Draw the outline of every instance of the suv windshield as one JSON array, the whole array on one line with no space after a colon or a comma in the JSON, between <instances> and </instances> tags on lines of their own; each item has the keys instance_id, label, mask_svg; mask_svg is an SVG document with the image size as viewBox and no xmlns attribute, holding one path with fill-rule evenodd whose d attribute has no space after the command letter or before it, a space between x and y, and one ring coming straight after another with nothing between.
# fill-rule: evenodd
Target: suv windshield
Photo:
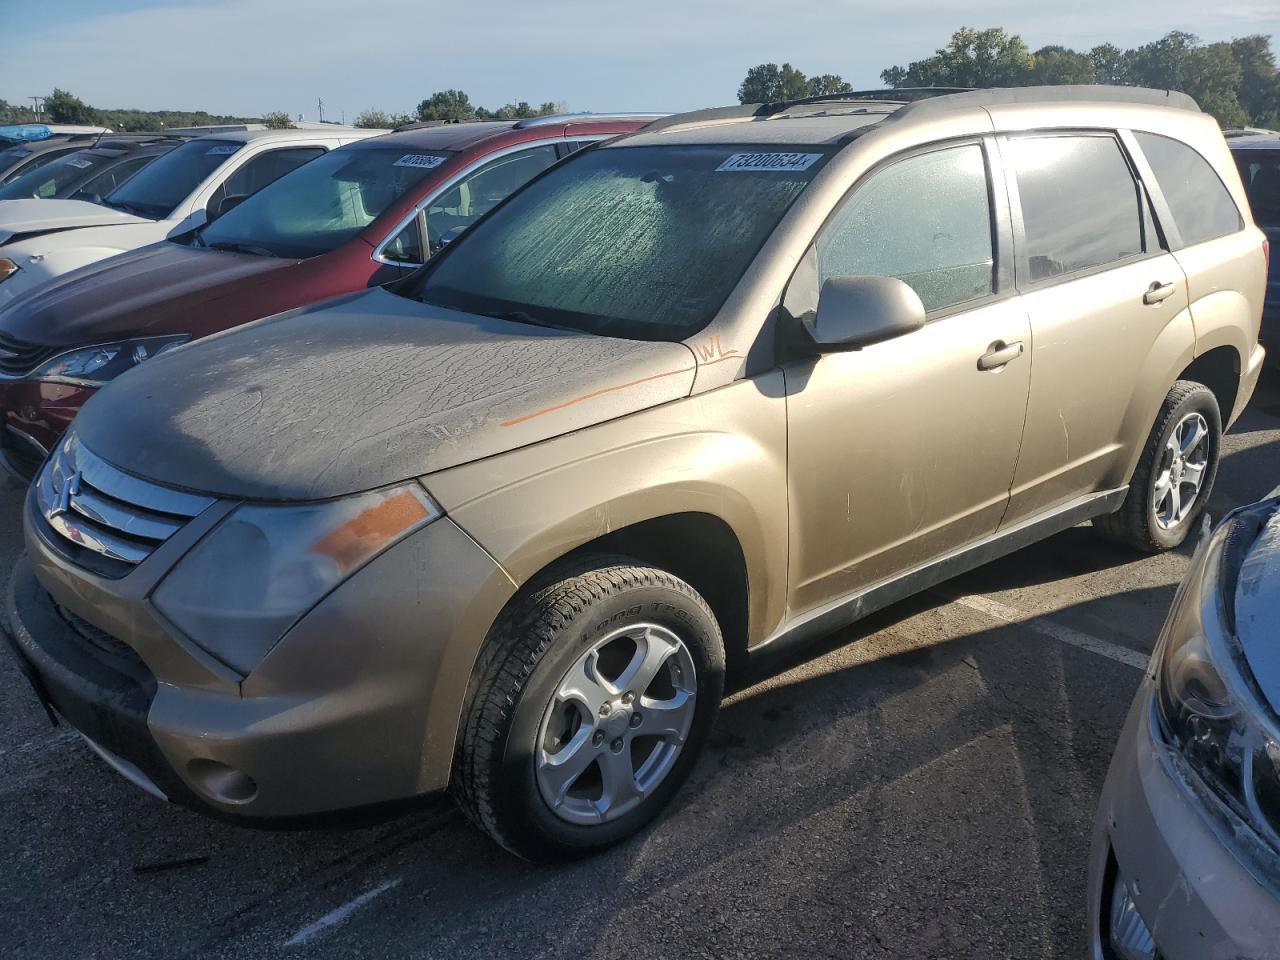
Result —
<instances>
[{"instance_id":1,"label":"suv windshield","mask_svg":"<svg viewBox=\"0 0 1280 960\"><path fill-rule=\"evenodd\" d=\"M817 147L760 147L704 146L614 147L585 151L530 183L445 251L410 293L425 303L519 321L569 327L600 334L642 340L683 340L711 321L783 215L825 162L827 154Z\"/></svg>"},{"instance_id":2,"label":"suv windshield","mask_svg":"<svg viewBox=\"0 0 1280 960\"><path fill-rule=\"evenodd\" d=\"M116 159L120 154L113 152L82 150L59 158L49 163L24 173L0 188L0 200L57 197L66 189L81 179L90 171Z\"/></svg>"},{"instance_id":3,"label":"suv windshield","mask_svg":"<svg viewBox=\"0 0 1280 960\"><path fill-rule=\"evenodd\" d=\"M307 258L331 251L357 234L411 188L444 162L449 153L425 153L404 147L359 147L337 150L309 162L245 200L202 231L199 238L205 245L292 258Z\"/></svg>"},{"instance_id":4,"label":"suv windshield","mask_svg":"<svg viewBox=\"0 0 1280 960\"><path fill-rule=\"evenodd\" d=\"M1269 229L1280 228L1280 150L1238 152L1235 157L1257 225Z\"/></svg>"},{"instance_id":5,"label":"suv windshield","mask_svg":"<svg viewBox=\"0 0 1280 960\"><path fill-rule=\"evenodd\" d=\"M244 146L236 141L201 139L182 144L160 157L108 195L103 202L108 206L153 219L164 219L212 173Z\"/></svg>"}]
</instances>

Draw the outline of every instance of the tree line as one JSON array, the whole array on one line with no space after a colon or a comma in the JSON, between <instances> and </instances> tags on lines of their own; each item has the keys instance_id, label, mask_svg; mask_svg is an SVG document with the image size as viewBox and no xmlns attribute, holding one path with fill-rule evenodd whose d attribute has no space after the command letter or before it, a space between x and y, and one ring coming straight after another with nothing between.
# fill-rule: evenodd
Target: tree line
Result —
<instances>
[{"instance_id":1,"label":"tree line","mask_svg":"<svg viewBox=\"0 0 1280 960\"><path fill-rule=\"evenodd\" d=\"M565 112L567 106L562 102L545 102L537 106L525 101L509 103L494 109L472 104L468 94L455 88L436 92L419 103L413 114L391 114L378 109L370 109L360 112L355 121L355 126L366 128L392 128L416 121L444 121L461 122L471 120L504 120L519 119Z\"/></svg>"},{"instance_id":2,"label":"tree line","mask_svg":"<svg viewBox=\"0 0 1280 960\"><path fill-rule=\"evenodd\" d=\"M1053 44L1032 51L1021 37L999 28L979 30L963 26L934 55L902 66L890 66L880 73L883 83L892 88L937 86L974 87L1080 84L1132 85L1187 92L1224 127L1280 127L1280 74L1268 35L1253 35L1215 43L1203 43L1192 34L1176 30L1153 42L1125 50L1107 42L1084 52ZM741 103L773 102L824 94L851 92L853 87L836 74L809 77L791 65L766 63L750 68L737 92Z\"/></svg>"},{"instance_id":3,"label":"tree line","mask_svg":"<svg viewBox=\"0 0 1280 960\"><path fill-rule=\"evenodd\" d=\"M0 100L0 124L27 123L39 122L95 125L104 126L118 132L152 132L177 127L202 126L259 122L260 119L211 114L204 111L146 111L134 109L101 109L90 106L68 91L56 88L44 101L42 115L37 115L33 108Z\"/></svg>"}]
</instances>

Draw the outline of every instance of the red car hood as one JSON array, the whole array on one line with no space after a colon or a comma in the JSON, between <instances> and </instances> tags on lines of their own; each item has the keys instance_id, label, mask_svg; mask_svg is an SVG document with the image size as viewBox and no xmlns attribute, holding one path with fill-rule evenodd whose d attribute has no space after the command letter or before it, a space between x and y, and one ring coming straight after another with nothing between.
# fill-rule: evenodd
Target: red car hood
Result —
<instances>
[{"instance_id":1,"label":"red car hood","mask_svg":"<svg viewBox=\"0 0 1280 960\"><path fill-rule=\"evenodd\" d=\"M103 260L60 276L11 301L0 313L0 331L20 340L54 346L69 346L98 343L141 334L192 333L198 336L244 318L222 318L212 329L197 329L209 304L276 278L299 261L188 247L166 241Z\"/></svg>"}]
</instances>

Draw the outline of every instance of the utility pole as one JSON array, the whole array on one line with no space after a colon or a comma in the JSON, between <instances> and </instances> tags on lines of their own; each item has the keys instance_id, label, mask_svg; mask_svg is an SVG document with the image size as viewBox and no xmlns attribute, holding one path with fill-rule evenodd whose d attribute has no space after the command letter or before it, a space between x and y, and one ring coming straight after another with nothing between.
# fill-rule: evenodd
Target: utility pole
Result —
<instances>
[{"instance_id":1,"label":"utility pole","mask_svg":"<svg viewBox=\"0 0 1280 960\"><path fill-rule=\"evenodd\" d=\"M43 113L42 106L43 101L47 100L47 97L39 96L33 96L28 98L32 100L34 105L34 112L36 116L36 120L39 121Z\"/></svg>"},{"instance_id":2,"label":"utility pole","mask_svg":"<svg viewBox=\"0 0 1280 960\"><path fill-rule=\"evenodd\" d=\"M319 122L323 122L323 100L318 97L317 103L319 118Z\"/></svg>"}]
</instances>

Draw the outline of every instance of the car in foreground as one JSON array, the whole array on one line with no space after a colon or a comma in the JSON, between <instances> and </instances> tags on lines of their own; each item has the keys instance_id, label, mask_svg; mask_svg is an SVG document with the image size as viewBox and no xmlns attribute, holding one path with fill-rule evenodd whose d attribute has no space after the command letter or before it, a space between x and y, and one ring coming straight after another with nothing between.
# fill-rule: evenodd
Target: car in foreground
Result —
<instances>
[{"instance_id":1,"label":"car in foreground","mask_svg":"<svg viewBox=\"0 0 1280 960\"><path fill-rule=\"evenodd\" d=\"M1280 133L1260 132L1255 134L1229 139L1229 145L1235 159L1251 205L1255 222L1267 235L1272 245L1280 244ZM1280 346L1280 265L1272 264L1270 268L1261 335L1262 342L1272 351L1273 361L1278 351L1272 349Z\"/></svg>"},{"instance_id":2,"label":"car in foreground","mask_svg":"<svg viewBox=\"0 0 1280 960\"><path fill-rule=\"evenodd\" d=\"M0 185L5 185L22 175L92 143L98 137L112 132L104 128L34 124L0 126Z\"/></svg>"},{"instance_id":3,"label":"car in foreground","mask_svg":"<svg viewBox=\"0 0 1280 960\"><path fill-rule=\"evenodd\" d=\"M0 381L0 455L5 466L28 480L92 392L136 363L174 345L319 300L397 280L416 269L451 236L477 220L511 192L564 156L598 141L640 128L654 116L573 115L518 121L415 126L390 135L349 144L277 180L205 228L64 274L0 309Z\"/></svg>"},{"instance_id":4,"label":"car in foreground","mask_svg":"<svg viewBox=\"0 0 1280 960\"><path fill-rule=\"evenodd\" d=\"M831 632L914 592L1091 517L1107 536L1150 552L1176 547L1196 525L1214 481L1222 434L1248 402L1265 353L1256 343L1264 287L1263 236L1249 221L1243 188L1216 123L1182 95L1132 89L1055 87L973 92L906 103L881 94L718 109L670 118L574 155L533 178L405 281L293 311L172 350L118 377L86 404L30 488L24 512L26 555L14 567L5 622L42 700L81 731L120 772L173 801L257 820L342 810L450 789L466 813L502 846L530 859L580 855L621 840L652 818L691 772L718 712L726 671Z\"/></svg>"},{"instance_id":5,"label":"car in foreground","mask_svg":"<svg viewBox=\"0 0 1280 960\"><path fill-rule=\"evenodd\" d=\"M86 145L26 172L0 187L0 200L37 199L68 199L98 202L153 160L189 139L166 135L120 135L114 134Z\"/></svg>"},{"instance_id":6,"label":"car in foreground","mask_svg":"<svg viewBox=\"0 0 1280 960\"><path fill-rule=\"evenodd\" d=\"M1094 834L1090 885L1091 957L1097 960L1205 960L1221 957L1260 959L1280 957L1280 651L1274 636L1280 617L1280 498L1273 497L1230 513L1199 548L1178 593L1124 727L1103 792Z\"/></svg>"},{"instance_id":7,"label":"car in foreground","mask_svg":"<svg viewBox=\"0 0 1280 960\"><path fill-rule=\"evenodd\" d=\"M11 200L0 204L0 305L72 269L187 232L218 218L244 199L291 170L335 148L382 132L339 128L331 132L296 129L241 131L194 139L172 149L96 203L85 200Z\"/></svg>"}]
</instances>

